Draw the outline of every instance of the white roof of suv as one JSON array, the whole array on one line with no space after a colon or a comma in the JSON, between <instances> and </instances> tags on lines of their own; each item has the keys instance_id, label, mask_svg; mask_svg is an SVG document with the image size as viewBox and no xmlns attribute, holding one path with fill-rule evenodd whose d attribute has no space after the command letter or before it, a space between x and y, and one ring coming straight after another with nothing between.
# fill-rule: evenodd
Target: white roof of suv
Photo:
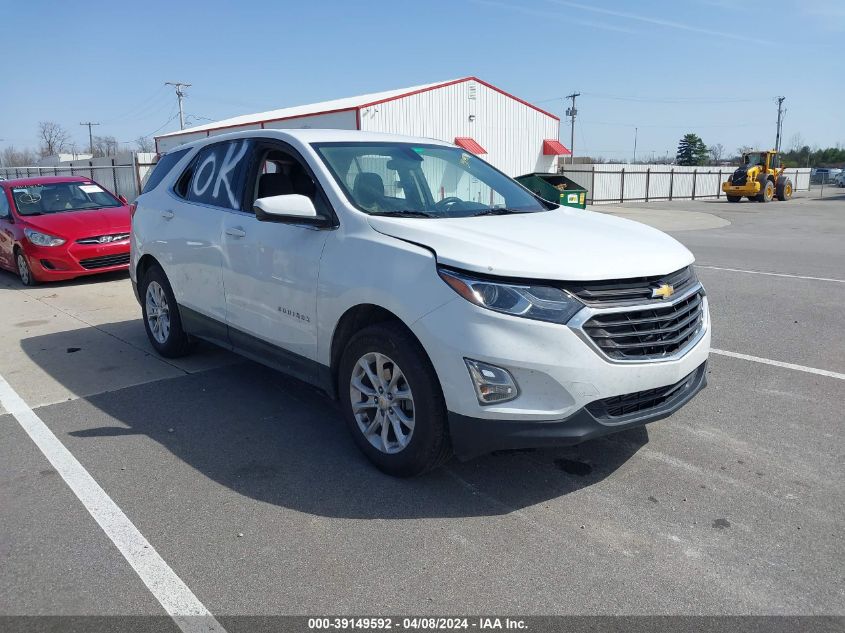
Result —
<instances>
[{"instance_id":1,"label":"white roof of suv","mask_svg":"<svg viewBox=\"0 0 845 633\"><path fill-rule=\"evenodd\" d=\"M290 140L294 139L306 144L321 142L372 142L383 143L387 142L404 143L433 144L447 146L453 146L452 144L438 139L417 137L385 133L354 130L303 128L298 129L260 129L239 131L216 135L192 141L179 146L174 149L181 149L229 139L256 137L261 137L265 138L274 137L284 140Z\"/></svg>"}]
</instances>

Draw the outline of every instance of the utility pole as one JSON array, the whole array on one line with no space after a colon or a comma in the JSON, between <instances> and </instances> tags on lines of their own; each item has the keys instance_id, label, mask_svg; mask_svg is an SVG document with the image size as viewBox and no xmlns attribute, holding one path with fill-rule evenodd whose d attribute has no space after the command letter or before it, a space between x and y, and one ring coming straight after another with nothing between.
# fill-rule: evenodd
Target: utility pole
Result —
<instances>
[{"instance_id":1,"label":"utility pole","mask_svg":"<svg viewBox=\"0 0 845 633\"><path fill-rule=\"evenodd\" d=\"M638 127L635 127L634 145L633 154L633 163L636 163L637 141L638 131Z\"/></svg>"},{"instance_id":2,"label":"utility pole","mask_svg":"<svg viewBox=\"0 0 845 633\"><path fill-rule=\"evenodd\" d=\"M778 107L777 129L775 149L778 153L780 151L781 137L782 129L781 131L783 115L782 104L785 99L784 95L777 97Z\"/></svg>"},{"instance_id":3,"label":"utility pole","mask_svg":"<svg viewBox=\"0 0 845 633\"><path fill-rule=\"evenodd\" d=\"M89 146L90 152L93 157L94 151L93 138L92 127L96 125L100 125L100 123L90 122L81 122L80 125L88 127L89 135Z\"/></svg>"},{"instance_id":4,"label":"utility pole","mask_svg":"<svg viewBox=\"0 0 845 633\"><path fill-rule=\"evenodd\" d=\"M574 93L564 98L571 99L572 105L567 110L565 114L571 118L570 151L570 164L572 164L575 156L574 146L575 119L577 114L577 110L575 106L575 99L582 94L580 93Z\"/></svg>"},{"instance_id":5,"label":"utility pole","mask_svg":"<svg viewBox=\"0 0 845 633\"><path fill-rule=\"evenodd\" d=\"M165 82L165 85L169 85L174 86L178 102L180 126L180 130L184 130L185 125L184 124L183 99L185 96L183 89L191 86L191 84L182 82Z\"/></svg>"}]
</instances>

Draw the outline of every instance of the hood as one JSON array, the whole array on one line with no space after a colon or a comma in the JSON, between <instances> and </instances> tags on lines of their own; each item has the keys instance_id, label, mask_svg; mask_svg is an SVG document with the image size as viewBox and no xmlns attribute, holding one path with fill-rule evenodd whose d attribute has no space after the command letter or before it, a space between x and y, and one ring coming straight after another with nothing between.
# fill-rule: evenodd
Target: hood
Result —
<instances>
[{"instance_id":1,"label":"hood","mask_svg":"<svg viewBox=\"0 0 845 633\"><path fill-rule=\"evenodd\" d=\"M474 272L507 277L569 281L591 281L668 274L691 264L695 258L685 247L667 234L640 223L595 212L571 210L562 207L548 212L447 219L368 217L370 225L381 233L430 248L435 252L438 263Z\"/></svg>"},{"instance_id":2,"label":"hood","mask_svg":"<svg viewBox=\"0 0 845 633\"><path fill-rule=\"evenodd\" d=\"M68 211L48 214L22 217L25 223L31 228L42 232L69 240L118 233L128 233L130 229L130 215L128 206L116 207L75 211Z\"/></svg>"}]
</instances>

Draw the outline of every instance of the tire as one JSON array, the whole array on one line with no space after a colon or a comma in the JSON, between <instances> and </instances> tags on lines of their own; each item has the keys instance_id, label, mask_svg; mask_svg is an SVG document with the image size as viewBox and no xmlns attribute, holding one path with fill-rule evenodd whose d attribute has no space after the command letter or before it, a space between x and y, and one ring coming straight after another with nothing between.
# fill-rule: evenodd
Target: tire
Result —
<instances>
[{"instance_id":1,"label":"tire","mask_svg":"<svg viewBox=\"0 0 845 633\"><path fill-rule=\"evenodd\" d=\"M15 259L19 276L23 285L30 287L38 285L38 281L34 276L23 251L18 248L15 251Z\"/></svg>"},{"instance_id":2,"label":"tire","mask_svg":"<svg viewBox=\"0 0 845 633\"><path fill-rule=\"evenodd\" d=\"M771 180L767 180L761 182L762 188L756 199L759 202L770 202L774 197L775 189L774 185Z\"/></svg>"},{"instance_id":3,"label":"tire","mask_svg":"<svg viewBox=\"0 0 845 633\"><path fill-rule=\"evenodd\" d=\"M741 196L726 195L727 199L730 203L735 203L740 201L741 200Z\"/></svg>"},{"instance_id":4,"label":"tire","mask_svg":"<svg viewBox=\"0 0 845 633\"><path fill-rule=\"evenodd\" d=\"M778 179L776 190L776 196L779 201L787 201L792 198L793 190L793 186L791 180L784 177Z\"/></svg>"},{"instance_id":5,"label":"tire","mask_svg":"<svg viewBox=\"0 0 845 633\"><path fill-rule=\"evenodd\" d=\"M189 336L183 329L177 302L165 273L158 265L154 265L146 271L141 283L142 312L145 329L151 344L160 355L169 358L175 358L187 355L191 350L191 340Z\"/></svg>"},{"instance_id":6,"label":"tire","mask_svg":"<svg viewBox=\"0 0 845 633\"><path fill-rule=\"evenodd\" d=\"M357 446L376 467L386 474L398 477L412 477L441 466L452 454L445 403L439 381L429 359L419 342L399 324L388 322L367 327L354 335L341 356L338 375L338 388L346 422ZM410 428L406 423L407 419L413 422ZM381 364L382 369L380 379L378 368Z\"/></svg>"}]
</instances>

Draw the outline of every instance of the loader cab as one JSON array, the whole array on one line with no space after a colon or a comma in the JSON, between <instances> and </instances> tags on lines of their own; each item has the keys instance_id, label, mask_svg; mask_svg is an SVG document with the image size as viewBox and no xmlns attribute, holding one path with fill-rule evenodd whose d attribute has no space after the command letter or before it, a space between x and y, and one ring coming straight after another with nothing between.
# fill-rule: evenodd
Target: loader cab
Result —
<instances>
[{"instance_id":1,"label":"loader cab","mask_svg":"<svg viewBox=\"0 0 845 633\"><path fill-rule=\"evenodd\" d=\"M743 163L746 168L759 167L767 172L776 169L779 165L779 158L777 152L771 151L751 151L743 154Z\"/></svg>"}]
</instances>

